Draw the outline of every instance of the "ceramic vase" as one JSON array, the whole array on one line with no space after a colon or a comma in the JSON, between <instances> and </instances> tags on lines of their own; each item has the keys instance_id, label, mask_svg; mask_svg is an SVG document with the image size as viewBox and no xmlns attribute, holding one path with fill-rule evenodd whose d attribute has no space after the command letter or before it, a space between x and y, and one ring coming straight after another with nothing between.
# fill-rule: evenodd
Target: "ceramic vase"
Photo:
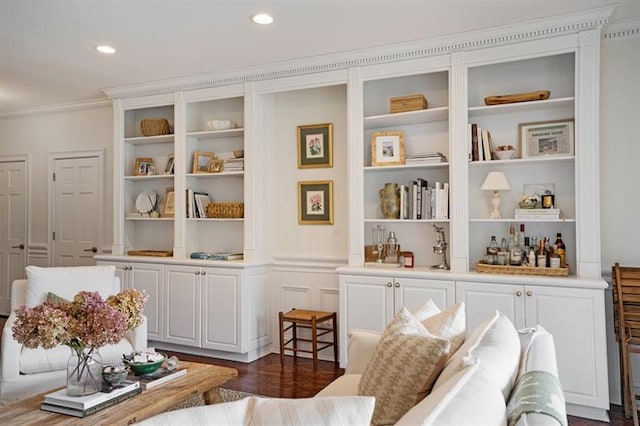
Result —
<instances>
[{"instance_id":1,"label":"ceramic vase","mask_svg":"<svg viewBox=\"0 0 640 426\"><path fill-rule=\"evenodd\" d=\"M384 219L399 219L400 215L400 189L398 183L385 183L384 187L379 191L380 207Z\"/></svg>"}]
</instances>

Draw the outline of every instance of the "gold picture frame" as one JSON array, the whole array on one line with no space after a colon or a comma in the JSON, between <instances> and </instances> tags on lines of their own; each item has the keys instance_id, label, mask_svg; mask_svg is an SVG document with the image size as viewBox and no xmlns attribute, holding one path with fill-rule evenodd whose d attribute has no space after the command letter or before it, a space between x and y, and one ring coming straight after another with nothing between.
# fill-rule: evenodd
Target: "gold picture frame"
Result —
<instances>
[{"instance_id":1,"label":"gold picture frame","mask_svg":"<svg viewBox=\"0 0 640 426\"><path fill-rule=\"evenodd\" d=\"M206 173L210 173L211 165L212 161L216 158L213 152L202 152L199 151L195 152L194 151L193 160L192 174Z\"/></svg>"},{"instance_id":2,"label":"gold picture frame","mask_svg":"<svg viewBox=\"0 0 640 426\"><path fill-rule=\"evenodd\" d=\"M372 132L371 137L371 166L381 166L404 165L405 163L404 131L382 131L380 132Z\"/></svg>"},{"instance_id":3,"label":"gold picture frame","mask_svg":"<svg viewBox=\"0 0 640 426\"><path fill-rule=\"evenodd\" d=\"M161 217L175 217L175 193L173 187L168 187L165 191L162 208Z\"/></svg>"},{"instance_id":4,"label":"gold picture frame","mask_svg":"<svg viewBox=\"0 0 640 426\"><path fill-rule=\"evenodd\" d=\"M145 157L139 157L135 159L134 166L134 176L148 176L150 169L150 165L152 171L154 166L153 158Z\"/></svg>"},{"instance_id":5,"label":"gold picture frame","mask_svg":"<svg viewBox=\"0 0 640 426\"><path fill-rule=\"evenodd\" d=\"M297 127L298 149L298 168L329 168L333 166L333 127L332 123L322 123L324 124L302 125Z\"/></svg>"},{"instance_id":6,"label":"gold picture frame","mask_svg":"<svg viewBox=\"0 0 640 426\"><path fill-rule=\"evenodd\" d=\"M312 225L333 224L333 181L303 181L298 183L298 223L302 225Z\"/></svg>"},{"instance_id":7,"label":"gold picture frame","mask_svg":"<svg viewBox=\"0 0 640 426\"><path fill-rule=\"evenodd\" d=\"M212 160L210 166L210 173L219 173L223 172L224 166L224 161L222 160Z\"/></svg>"}]
</instances>

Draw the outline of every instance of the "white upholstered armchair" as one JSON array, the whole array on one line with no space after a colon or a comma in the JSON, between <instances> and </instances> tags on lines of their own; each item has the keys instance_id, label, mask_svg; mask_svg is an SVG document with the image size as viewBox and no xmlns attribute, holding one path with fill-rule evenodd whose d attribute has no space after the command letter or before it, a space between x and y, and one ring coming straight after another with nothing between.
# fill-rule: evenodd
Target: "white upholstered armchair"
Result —
<instances>
[{"instance_id":1,"label":"white upholstered armchair","mask_svg":"<svg viewBox=\"0 0 640 426\"><path fill-rule=\"evenodd\" d=\"M27 280L17 280L12 283L11 314L4 325L0 353L0 405L9 403L35 395L54 388L64 386L66 382L66 366L72 350L63 345L50 349L32 349L24 347L13 338L12 327L16 319L15 310L22 305L32 307L43 302L48 291L70 300L81 290L98 291L103 298L121 291L119 279L114 276L115 268L111 266L53 268L43 268L27 266ZM143 317L143 323L134 330L130 330L122 341L115 345L107 345L99 349L104 364L120 362L123 354L128 354L135 350L144 350L147 345L147 330L146 317Z\"/></svg>"}]
</instances>

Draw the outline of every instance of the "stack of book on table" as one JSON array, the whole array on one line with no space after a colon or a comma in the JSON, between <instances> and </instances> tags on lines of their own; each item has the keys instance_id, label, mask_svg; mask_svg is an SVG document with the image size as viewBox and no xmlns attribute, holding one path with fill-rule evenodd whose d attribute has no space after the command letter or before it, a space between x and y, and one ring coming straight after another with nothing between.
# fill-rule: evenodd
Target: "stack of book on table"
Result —
<instances>
[{"instance_id":1,"label":"stack of book on table","mask_svg":"<svg viewBox=\"0 0 640 426\"><path fill-rule=\"evenodd\" d=\"M153 388L157 386L178 378L187 374L187 369L185 368L174 370L169 370L166 368L160 368L157 372L152 375L148 376L137 376L130 374L126 379L132 381L136 380L140 382L141 389L146 390Z\"/></svg>"},{"instance_id":2,"label":"stack of book on table","mask_svg":"<svg viewBox=\"0 0 640 426\"><path fill-rule=\"evenodd\" d=\"M103 391L90 395L78 397L79 396L67 396L65 388L55 391L44 396L43 403L40 405L42 410L79 417L85 417L112 406L141 393L142 389L139 381L133 381L125 380L121 385L117 385L110 389L103 389Z\"/></svg>"}]
</instances>

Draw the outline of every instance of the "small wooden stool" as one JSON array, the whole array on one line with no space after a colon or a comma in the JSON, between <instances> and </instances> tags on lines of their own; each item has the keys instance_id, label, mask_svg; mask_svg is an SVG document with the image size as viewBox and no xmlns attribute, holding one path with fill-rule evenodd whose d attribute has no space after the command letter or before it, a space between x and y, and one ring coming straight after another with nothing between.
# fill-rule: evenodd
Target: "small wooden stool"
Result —
<instances>
[{"instance_id":1,"label":"small wooden stool","mask_svg":"<svg viewBox=\"0 0 640 426\"><path fill-rule=\"evenodd\" d=\"M279 312L280 346L280 354L281 366L284 366L284 360L285 350L291 350L295 359L298 352L312 353L314 370L317 371L317 360L318 352L328 347L333 346L334 352L334 361L338 364L337 329L337 318L335 312L328 312L293 309L287 313ZM298 337L297 328L306 328L311 330L311 339ZM329 333L333 333L333 342L319 341L317 338ZM307 350L299 348L298 343L300 341L311 342L312 350ZM331 327L320 327L317 325L328 321L331 320ZM292 337L285 341L285 332L292 329ZM292 324L285 328L284 322L289 322ZM294 344L290 347L286 347L290 343Z\"/></svg>"}]
</instances>

